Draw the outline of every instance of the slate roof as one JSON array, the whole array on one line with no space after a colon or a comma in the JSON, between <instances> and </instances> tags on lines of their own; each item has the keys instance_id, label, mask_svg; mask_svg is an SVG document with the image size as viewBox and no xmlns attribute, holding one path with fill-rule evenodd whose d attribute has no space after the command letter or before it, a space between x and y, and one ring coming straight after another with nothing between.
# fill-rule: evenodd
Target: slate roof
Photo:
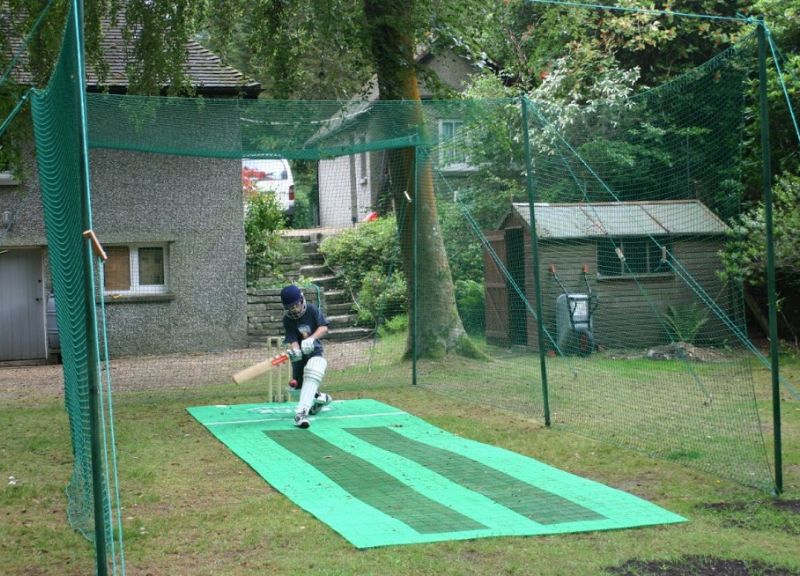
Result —
<instances>
[{"instance_id":1,"label":"slate roof","mask_svg":"<svg viewBox=\"0 0 800 576\"><path fill-rule=\"evenodd\" d=\"M554 239L579 239L604 236L620 237L625 236L707 235L723 235L728 227L706 206L698 200L678 200L674 201L574 203L534 203L538 237L543 240ZM530 212L528 203L513 203L513 210L530 227ZM508 215L501 226L505 225Z\"/></svg>"},{"instance_id":2,"label":"slate roof","mask_svg":"<svg viewBox=\"0 0 800 576\"><path fill-rule=\"evenodd\" d=\"M237 96L256 97L261 90L261 85L234 68L223 64L218 56L194 40L189 40L186 44L186 56L184 70L190 84L199 94L206 95ZM130 58L122 34L122 29L119 23L113 28L108 20L103 22L104 36L101 46L105 61L109 65L105 81L101 86L94 70L87 64L87 87L91 90L105 89L112 93L126 93L129 84L125 71L126 65ZM30 84L33 79L26 66L27 60L24 54L14 72L15 81L20 84ZM15 54L21 45L21 39L11 39L11 48Z\"/></svg>"}]
</instances>

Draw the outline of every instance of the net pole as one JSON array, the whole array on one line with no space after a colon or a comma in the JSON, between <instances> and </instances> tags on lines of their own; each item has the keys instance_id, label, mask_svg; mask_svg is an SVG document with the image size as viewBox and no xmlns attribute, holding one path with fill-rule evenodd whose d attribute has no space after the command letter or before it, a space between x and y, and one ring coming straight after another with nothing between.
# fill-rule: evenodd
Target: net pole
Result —
<instances>
[{"instance_id":1,"label":"net pole","mask_svg":"<svg viewBox=\"0 0 800 576\"><path fill-rule=\"evenodd\" d=\"M528 123L527 96L523 94L520 100L521 105L526 169L526 184L529 206L532 248L532 257L533 263L538 339L544 419L545 425L550 426L550 414L548 386L546 364L546 357L542 308L542 303L538 246L538 238L536 224L534 203L535 197L534 190L535 186L533 171Z\"/></svg>"},{"instance_id":2,"label":"net pole","mask_svg":"<svg viewBox=\"0 0 800 576\"><path fill-rule=\"evenodd\" d=\"M417 385L417 343L419 331L418 300L419 271L418 258L418 239L419 235L418 224L418 209L417 207L420 196L419 191L420 147L416 142L413 148L413 177L414 195L411 197L412 201L412 219L413 223L412 244L412 262L413 278L412 297L413 301L412 310L412 322L413 326L411 347L412 351L412 384Z\"/></svg>"},{"instance_id":3,"label":"net pole","mask_svg":"<svg viewBox=\"0 0 800 576\"><path fill-rule=\"evenodd\" d=\"M106 531L101 453L98 392L99 392L99 353L95 305L94 301L93 256L91 241L87 238L84 244L84 278L86 285L87 352L89 391L89 412L91 443L92 483L94 526L94 536L97 576L106 576L108 568L106 549ZM80 124L79 126L82 200L84 230L91 230L92 224L89 171L87 111L85 77L85 66L83 58L83 0L75 0L72 13L76 36L75 51Z\"/></svg>"},{"instance_id":4,"label":"net pole","mask_svg":"<svg viewBox=\"0 0 800 576\"><path fill-rule=\"evenodd\" d=\"M773 424L775 471L775 490L778 495L783 491L780 392L776 298L775 262L774 249L773 224L773 203L771 183L771 168L769 136L766 65L766 32L763 20L761 17L757 28L758 48L759 88L762 162L762 182L764 190L766 253L767 265L766 270L767 280L770 351L772 386Z\"/></svg>"}]
</instances>

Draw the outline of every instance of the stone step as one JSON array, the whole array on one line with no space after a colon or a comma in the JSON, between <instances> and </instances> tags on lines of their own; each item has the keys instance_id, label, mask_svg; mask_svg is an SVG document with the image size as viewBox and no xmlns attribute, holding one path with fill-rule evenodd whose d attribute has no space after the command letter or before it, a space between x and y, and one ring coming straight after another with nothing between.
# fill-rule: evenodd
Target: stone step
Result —
<instances>
[{"instance_id":1,"label":"stone step","mask_svg":"<svg viewBox=\"0 0 800 576\"><path fill-rule=\"evenodd\" d=\"M331 273L330 269L325 264L304 264L299 267L299 273L303 276L312 279L315 284L320 284L315 280L320 277L324 278L330 275Z\"/></svg>"},{"instance_id":2,"label":"stone step","mask_svg":"<svg viewBox=\"0 0 800 576\"><path fill-rule=\"evenodd\" d=\"M371 328L361 327L349 327L333 330L328 333L325 340L332 342L343 342L355 340L359 340L371 338L375 332Z\"/></svg>"},{"instance_id":3,"label":"stone step","mask_svg":"<svg viewBox=\"0 0 800 576\"><path fill-rule=\"evenodd\" d=\"M357 322L357 315L353 314L343 314L341 315L326 315L326 319L328 320L330 330L335 330L341 328L350 327Z\"/></svg>"},{"instance_id":4,"label":"stone step","mask_svg":"<svg viewBox=\"0 0 800 576\"><path fill-rule=\"evenodd\" d=\"M327 297L328 292L339 288L339 284L340 280L337 276L331 275L326 276L318 277L313 278L313 283L320 287L324 290Z\"/></svg>"},{"instance_id":5,"label":"stone step","mask_svg":"<svg viewBox=\"0 0 800 576\"><path fill-rule=\"evenodd\" d=\"M348 292L341 289L333 288L335 289L326 290L324 296L325 301L326 305L332 305L346 303L353 303Z\"/></svg>"},{"instance_id":6,"label":"stone step","mask_svg":"<svg viewBox=\"0 0 800 576\"><path fill-rule=\"evenodd\" d=\"M297 281L301 278L316 285L323 294L325 307L324 312L332 330L327 338L333 341L344 341L368 338L373 334L373 329L356 326L358 316L354 311L355 305L345 282L326 266L324 257L319 252L319 245L322 239L321 234L294 233L290 231L283 235L302 245L302 254L296 259L287 259L280 261L288 271L287 276L290 281ZM254 346L261 346L269 337L282 332L282 311L280 307L279 290L272 291L248 291L248 330L250 343ZM308 287L305 291L309 302L316 302L317 290Z\"/></svg>"},{"instance_id":7,"label":"stone step","mask_svg":"<svg viewBox=\"0 0 800 576\"><path fill-rule=\"evenodd\" d=\"M325 304L325 311L326 316L348 315L353 312L354 308L354 304L352 302L330 303L326 295Z\"/></svg>"},{"instance_id":8,"label":"stone step","mask_svg":"<svg viewBox=\"0 0 800 576\"><path fill-rule=\"evenodd\" d=\"M308 241L306 242L302 242L303 252L306 255L320 255L318 251L319 245L317 242L312 242Z\"/></svg>"},{"instance_id":9,"label":"stone step","mask_svg":"<svg viewBox=\"0 0 800 576\"><path fill-rule=\"evenodd\" d=\"M325 259L321 254L317 253L310 253L304 255L302 260L300 264L303 265L313 264L320 265L325 264Z\"/></svg>"}]
</instances>

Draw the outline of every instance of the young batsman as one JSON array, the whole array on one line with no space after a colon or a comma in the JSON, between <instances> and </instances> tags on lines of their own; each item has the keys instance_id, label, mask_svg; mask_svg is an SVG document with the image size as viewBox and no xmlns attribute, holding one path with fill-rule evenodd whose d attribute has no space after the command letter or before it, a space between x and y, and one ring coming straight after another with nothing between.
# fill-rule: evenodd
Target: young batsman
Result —
<instances>
[{"instance_id":1,"label":"young batsman","mask_svg":"<svg viewBox=\"0 0 800 576\"><path fill-rule=\"evenodd\" d=\"M323 346L319 339L328 332L328 322L316 305L307 303L301 290L295 285L288 285L281 290L281 300L284 311L283 321L285 332L285 341L289 347L288 354L292 364L292 379L289 387L301 390L294 420L297 427L306 428L310 427L309 415L315 415L326 405L332 401L331 396L319 390L328 363L323 356Z\"/></svg>"}]
</instances>

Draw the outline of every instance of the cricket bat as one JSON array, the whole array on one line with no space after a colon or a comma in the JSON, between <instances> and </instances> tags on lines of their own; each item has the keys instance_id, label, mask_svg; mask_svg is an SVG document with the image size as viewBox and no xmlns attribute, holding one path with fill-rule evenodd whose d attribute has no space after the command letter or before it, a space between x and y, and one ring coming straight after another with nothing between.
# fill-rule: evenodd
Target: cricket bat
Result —
<instances>
[{"instance_id":1,"label":"cricket bat","mask_svg":"<svg viewBox=\"0 0 800 576\"><path fill-rule=\"evenodd\" d=\"M235 373L232 377L234 382L238 384L251 380L262 375L288 361L288 353L281 353L271 358L261 362Z\"/></svg>"}]
</instances>

